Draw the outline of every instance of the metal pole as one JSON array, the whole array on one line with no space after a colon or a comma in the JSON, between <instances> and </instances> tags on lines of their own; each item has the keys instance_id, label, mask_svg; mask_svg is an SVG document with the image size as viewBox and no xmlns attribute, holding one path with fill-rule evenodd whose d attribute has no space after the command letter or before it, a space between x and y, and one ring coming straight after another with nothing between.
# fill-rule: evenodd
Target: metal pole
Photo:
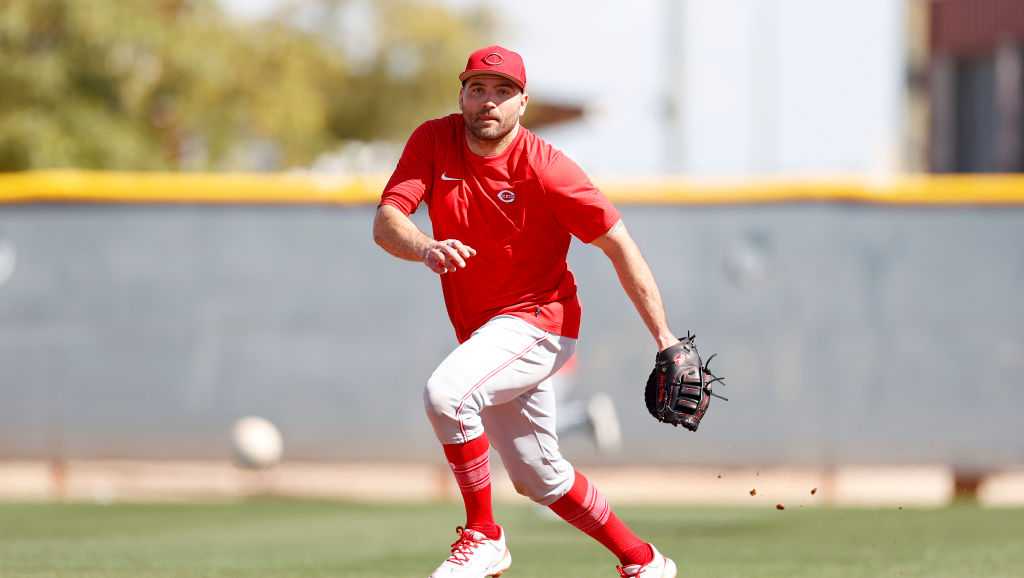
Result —
<instances>
[{"instance_id":1,"label":"metal pole","mask_svg":"<svg viewBox=\"0 0 1024 578\"><path fill-rule=\"evenodd\" d=\"M684 104L686 83L685 42L687 27L686 0L663 0L663 35L665 61L663 83L663 113L665 121L662 135L664 144L663 157L664 171L669 174L680 174L686 170L686 129Z\"/></svg>"},{"instance_id":2,"label":"metal pole","mask_svg":"<svg viewBox=\"0 0 1024 578\"><path fill-rule=\"evenodd\" d=\"M1001 172L1015 172L1022 169L1021 117L1022 113L1022 83L1022 48L1014 42L1006 42L998 47L995 57L996 106L995 163L997 170Z\"/></svg>"}]
</instances>

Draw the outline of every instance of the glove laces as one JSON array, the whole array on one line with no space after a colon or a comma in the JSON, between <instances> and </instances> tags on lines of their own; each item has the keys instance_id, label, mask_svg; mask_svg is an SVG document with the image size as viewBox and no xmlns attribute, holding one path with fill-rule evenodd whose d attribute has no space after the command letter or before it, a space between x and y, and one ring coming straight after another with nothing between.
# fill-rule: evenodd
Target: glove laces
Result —
<instances>
[{"instance_id":1,"label":"glove laces","mask_svg":"<svg viewBox=\"0 0 1024 578\"><path fill-rule=\"evenodd\" d=\"M711 379L705 381L703 385L706 392L710 395L724 401L729 401L727 398L714 392L711 387L715 383L720 383L725 386L726 382L724 377L719 377L712 373L709 368L711 360L717 356L717 353L712 353L705 361L701 370L703 374L711 377ZM691 344L695 344L696 335L688 331L685 340L689 341Z\"/></svg>"},{"instance_id":2,"label":"glove laces","mask_svg":"<svg viewBox=\"0 0 1024 578\"><path fill-rule=\"evenodd\" d=\"M710 371L709 367L710 361L718 354L716 353L709 355L702 368L702 372L706 375L711 377L712 379L705 381L704 386L708 394L724 401L728 401L728 398L725 397L714 392L711 387L713 383L720 383L724 386L726 385L725 378L717 376Z\"/></svg>"}]
</instances>

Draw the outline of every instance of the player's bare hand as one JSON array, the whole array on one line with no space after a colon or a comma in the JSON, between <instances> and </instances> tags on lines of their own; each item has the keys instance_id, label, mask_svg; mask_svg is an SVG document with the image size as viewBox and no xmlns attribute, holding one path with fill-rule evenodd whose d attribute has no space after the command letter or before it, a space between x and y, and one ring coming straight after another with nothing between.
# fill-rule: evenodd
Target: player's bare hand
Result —
<instances>
[{"instance_id":1,"label":"player's bare hand","mask_svg":"<svg viewBox=\"0 0 1024 578\"><path fill-rule=\"evenodd\" d=\"M424 251L424 264L434 272L440 274L452 272L466 267L466 260L475 255L476 250L456 239L448 239L441 241L433 241Z\"/></svg>"}]
</instances>

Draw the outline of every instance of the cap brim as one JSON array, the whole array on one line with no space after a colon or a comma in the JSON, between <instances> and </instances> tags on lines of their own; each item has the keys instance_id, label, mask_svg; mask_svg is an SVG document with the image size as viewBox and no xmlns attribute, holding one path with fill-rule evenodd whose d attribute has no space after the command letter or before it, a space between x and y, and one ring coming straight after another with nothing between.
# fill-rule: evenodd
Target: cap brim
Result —
<instances>
[{"instance_id":1,"label":"cap brim","mask_svg":"<svg viewBox=\"0 0 1024 578\"><path fill-rule=\"evenodd\" d=\"M510 75L501 72L489 70L468 70L470 71L465 71L459 75L460 82L465 82L466 80L475 76L481 76L485 75L501 77L510 81L522 90L525 90L525 86L517 79Z\"/></svg>"}]
</instances>

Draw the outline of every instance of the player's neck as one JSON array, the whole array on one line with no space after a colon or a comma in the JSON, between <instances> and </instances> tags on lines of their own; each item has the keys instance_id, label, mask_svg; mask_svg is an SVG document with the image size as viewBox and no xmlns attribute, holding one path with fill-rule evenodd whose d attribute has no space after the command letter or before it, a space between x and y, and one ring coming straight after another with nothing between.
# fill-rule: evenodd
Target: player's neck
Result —
<instances>
[{"instance_id":1,"label":"player's neck","mask_svg":"<svg viewBox=\"0 0 1024 578\"><path fill-rule=\"evenodd\" d=\"M467 129L464 131L467 144L470 150L478 156L487 157L495 156L499 155L507 149L515 139L520 130L520 124L517 122L513 129L509 133L499 140L491 141L478 139Z\"/></svg>"}]
</instances>

